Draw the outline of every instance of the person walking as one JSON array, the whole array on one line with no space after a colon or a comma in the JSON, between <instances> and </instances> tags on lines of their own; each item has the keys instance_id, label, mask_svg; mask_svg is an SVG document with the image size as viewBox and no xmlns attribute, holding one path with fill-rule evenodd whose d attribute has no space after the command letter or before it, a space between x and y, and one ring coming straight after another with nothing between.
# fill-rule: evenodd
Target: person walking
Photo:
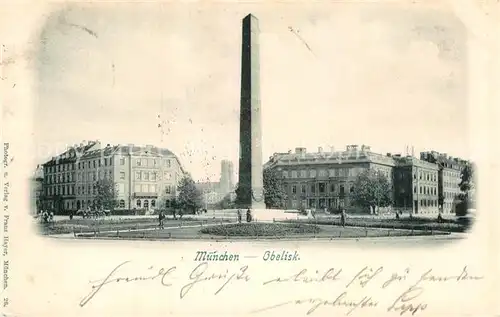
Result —
<instances>
[{"instance_id":1,"label":"person walking","mask_svg":"<svg viewBox=\"0 0 500 317\"><path fill-rule=\"evenodd\" d=\"M250 209L247 209L246 216L246 220L249 224L252 220L252 218Z\"/></svg>"},{"instance_id":2,"label":"person walking","mask_svg":"<svg viewBox=\"0 0 500 317\"><path fill-rule=\"evenodd\" d=\"M241 225L242 219L242 214L241 209L238 209L237 211L238 223L240 223Z\"/></svg>"},{"instance_id":3,"label":"person walking","mask_svg":"<svg viewBox=\"0 0 500 317\"><path fill-rule=\"evenodd\" d=\"M342 209L341 214L341 223L342 227L344 227L345 229L346 219L346 214L345 209Z\"/></svg>"},{"instance_id":4,"label":"person walking","mask_svg":"<svg viewBox=\"0 0 500 317\"><path fill-rule=\"evenodd\" d=\"M159 227L160 229L164 229L164 223L165 215L162 209L159 214Z\"/></svg>"}]
</instances>

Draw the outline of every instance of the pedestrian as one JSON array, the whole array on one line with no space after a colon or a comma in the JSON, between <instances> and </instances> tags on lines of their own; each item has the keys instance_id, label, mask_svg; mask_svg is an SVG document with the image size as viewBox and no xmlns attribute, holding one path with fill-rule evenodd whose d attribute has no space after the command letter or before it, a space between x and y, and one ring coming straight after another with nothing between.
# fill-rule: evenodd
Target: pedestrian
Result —
<instances>
[{"instance_id":1,"label":"pedestrian","mask_svg":"<svg viewBox=\"0 0 500 317\"><path fill-rule=\"evenodd\" d=\"M246 220L249 224L252 220L252 218L250 209L247 209L246 216Z\"/></svg>"},{"instance_id":2,"label":"pedestrian","mask_svg":"<svg viewBox=\"0 0 500 317\"><path fill-rule=\"evenodd\" d=\"M49 217L49 221L52 222L53 222L54 218L54 213L55 212L51 211Z\"/></svg>"},{"instance_id":3,"label":"pedestrian","mask_svg":"<svg viewBox=\"0 0 500 317\"><path fill-rule=\"evenodd\" d=\"M164 229L164 223L165 215L162 209L159 214L159 227L160 229Z\"/></svg>"},{"instance_id":4,"label":"pedestrian","mask_svg":"<svg viewBox=\"0 0 500 317\"><path fill-rule=\"evenodd\" d=\"M242 221L242 214L241 209L238 209L237 211L238 223L241 223Z\"/></svg>"},{"instance_id":5,"label":"pedestrian","mask_svg":"<svg viewBox=\"0 0 500 317\"><path fill-rule=\"evenodd\" d=\"M73 212L71 209L69 212L69 219L72 220L73 218Z\"/></svg>"},{"instance_id":6,"label":"pedestrian","mask_svg":"<svg viewBox=\"0 0 500 317\"><path fill-rule=\"evenodd\" d=\"M438 222L438 223L442 223L443 221L443 219L441 213L438 214L438 220L437 218Z\"/></svg>"},{"instance_id":7,"label":"pedestrian","mask_svg":"<svg viewBox=\"0 0 500 317\"><path fill-rule=\"evenodd\" d=\"M346 221L346 214L345 209L342 209L341 216L341 221L342 227L345 227Z\"/></svg>"},{"instance_id":8,"label":"pedestrian","mask_svg":"<svg viewBox=\"0 0 500 317\"><path fill-rule=\"evenodd\" d=\"M400 215L399 212L396 212L396 219L399 220L400 219Z\"/></svg>"}]
</instances>

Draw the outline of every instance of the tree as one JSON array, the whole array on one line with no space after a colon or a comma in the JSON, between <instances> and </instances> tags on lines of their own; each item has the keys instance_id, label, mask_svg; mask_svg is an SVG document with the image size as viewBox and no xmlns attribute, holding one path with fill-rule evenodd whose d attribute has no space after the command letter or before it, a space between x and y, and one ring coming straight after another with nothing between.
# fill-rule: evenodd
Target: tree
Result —
<instances>
[{"instance_id":1,"label":"tree","mask_svg":"<svg viewBox=\"0 0 500 317\"><path fill-rule=\"evenodd\" d=\"M95 184L96 192L95 207L99 210L113 210L117 205L117 193L116 184L111 180L107 179L98 180Z\"/></svg>"},{"instance_id":2,"label":"tree","mask_svg":"<svg viewBox=\"0 0 500 317\"><path fill-rule=\"evenodd\" d=\"M379 171L368 169L362 173L357 177L353 187L354 187L350 197L355 205L370 208L370 213L376 213L379 207L385 207L392 204L392 188L391 184L385 175Z\"/></svg>"},{"instance_id":3,"label":"tree","mask_svg":"<svg viewBox=\"0 0 500 317\"><path fill-rule=\"evenodd\" d=\"M264 196L264 200L266 207L271 208L284 208L285 202L287 198L286 192L284 191L282 182L277 171L270 168L265 168L263 174Z\"/></svg>"},{"instance_id":4,"label":"tree","mask_svg":"<svg viewBox=\"0 0 500 317\"><path fill-rule=\"evenodd\" d=\"M458 197L460 201L456 207L456 212L457 216L465 216L467 213L471 203L471 199L470 194L474 187L474 181L473 183L474 175L474 171L471 164L466 164L461 171L461 181L459 185L461 192Z\"/></svg>"},{"instance_id":5,"label":"tree","mask_svg":"<svg viewBox=\"0 0 500 317\"><path fill-rule=\"evenodd\" d=\"M216 204L216 207L220 209L227 209L232 208L234 207L234 203L231 198L231 193L229 193L225 195L221 201Z\"/></svg>"},{"instance_id":6,"label":"tree","mask_svg":"<svg viewBox=\"0 0 500 317\"><path fill-rule=\"evenodd\" d=\"M178 190L179 194L177 200L178 205L181 210L179 211L187 211L193 214L195 213L195 211L201 208L203 203L203 199L201 191L196 187L194 181L189 174L186 174L180 181L178 186Z\"/></svg>"},{"instance_id":7,"label":"tree","mask_svg":"<svg viewBox=\"0 0 500 317\"><path fill-rule=\"evenodd\" d=\"M444 204L444 202L445 198L443 192L442 194L442 190L441 189L438 195L438 207L439 205L441 212Z\"/></svg>"},{"instance_id":8,"label":"tree","mask_svg":"<svg viewBox=\"0 0 500 317\"><path fill-rule=\"evenodd\" d=\"M474 188L473 179L474 175L474 172L471 165L467 163L461 171L461 182L459 183L459 187L462 192L462 196L464 200L468 200L470 191Z\"/></svg>"}]
</instances>

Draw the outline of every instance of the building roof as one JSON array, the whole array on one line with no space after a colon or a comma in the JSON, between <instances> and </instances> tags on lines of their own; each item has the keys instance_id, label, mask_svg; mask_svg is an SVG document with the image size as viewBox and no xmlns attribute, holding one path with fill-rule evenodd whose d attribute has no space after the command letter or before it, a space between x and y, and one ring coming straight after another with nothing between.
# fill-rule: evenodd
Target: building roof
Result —
<instances>
[{"instance_id":1,"label":"building roof","mask_svg":"<svg viewBox=\"0 0 500 317\"><path fill-rule=\"evenodd\" d=\"M461 158L449 156L447 153L440 153L436 151L428 151L426 152L421 152L420 155L421 159L430 162L436 162L444 168L458 169L462 169L466 165L470 163L469 161Z\"/></svg>"},{"instance_id":2,"label":"building roof","mask_svg":"<svg viewBox=\"0 0 500 317\"><path fill-rule=\"evenodd\" d=\"M395 163L392 157L388 157L381 154L368 151L347 151L320 152L304 153L306 152L298 153L275 153L265 165L265 167L269 167L277 165L287 165L294 164L298 165L307 164L338 164L366 162L379 163L377 164L393 166Z\"/></svg>"},{"instance_id":3,"label":"building roof","mask_svg":"<svg viewBox=\"0 0 500 317\"><path fill-rule=\"evenodd\" d=\"M74 162L87 152L90 149L95 146L101 143L98 141L90 141L85 144L83 143L70 147L62 153L58 155L53 157L44 163L42 165L49 165L65 163L70 163Z\"/></svg>"},{"instance_id":4,"label":"building roof","mask_svg":"<svg viewBox=\"0 0 500 317\"><path fill-rule=\"evenodd\" d=\"M184 173L184 170L180 161L176 155L171 151L169 149L156 147L151 145L143 145L145 146L131 144L123 145L124 144L113 145L107 144L104 148L99 141L90 141L86 144L82 143L71 147L61 154L52 158L42 165L49 165L57 163L74 162L79 159L87 159L110 156L116 154L128 155L129 154L135 155L148 154L152 156L165 156L175 158L179 164L182 172Z\"/></svg>"}]
</instances>

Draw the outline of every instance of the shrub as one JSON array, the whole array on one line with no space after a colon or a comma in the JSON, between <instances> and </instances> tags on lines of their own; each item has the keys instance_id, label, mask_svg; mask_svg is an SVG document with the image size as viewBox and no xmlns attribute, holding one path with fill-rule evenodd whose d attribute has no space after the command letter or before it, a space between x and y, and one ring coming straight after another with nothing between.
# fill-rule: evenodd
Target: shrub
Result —
<instances>
[{"instance_id":1,"label":"shrub","mask_svg":"<svg viewBox=\"0 0 500 317\"><path fill-rule=\"evenodd\" d=\"M240 224L231 224L214 226L203 228L200 232L204 234L208 234L220 236L284 236L298 234L305 234L307 233L311 234L318 233L321 231L318 226L314 225L299 223L244 223Z\"/></svg>"}]
</instances>

